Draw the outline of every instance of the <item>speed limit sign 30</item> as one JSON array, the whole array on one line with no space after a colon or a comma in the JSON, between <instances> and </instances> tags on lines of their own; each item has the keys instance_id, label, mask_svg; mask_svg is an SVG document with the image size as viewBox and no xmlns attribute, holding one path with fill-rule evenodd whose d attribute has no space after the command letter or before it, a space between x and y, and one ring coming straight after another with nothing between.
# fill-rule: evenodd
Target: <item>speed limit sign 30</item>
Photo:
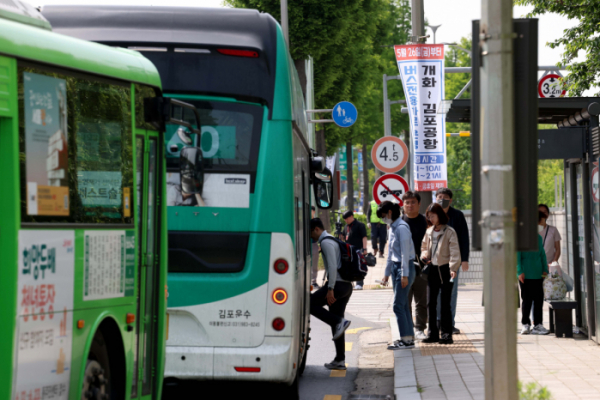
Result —
<instances>
[{"instance_id":1,"label":"speed limit sign 30","mask_svg":"<svg viewBox=\"0 0 600 400\"><path fill-rule=\"evenodd\" d=\"M391 136L387 136L376 141L372 148L371 157L373 163L377 169L385 173L393 173L402 169L407 163L409 154L407 146L399 138Z\"/></svg>"}]
</instances>

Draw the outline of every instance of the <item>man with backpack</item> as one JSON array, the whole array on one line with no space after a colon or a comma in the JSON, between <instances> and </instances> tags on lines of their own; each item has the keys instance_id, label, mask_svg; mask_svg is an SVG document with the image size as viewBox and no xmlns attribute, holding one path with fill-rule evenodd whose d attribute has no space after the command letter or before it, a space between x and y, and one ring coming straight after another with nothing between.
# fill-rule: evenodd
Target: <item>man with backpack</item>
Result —
<instances>
[{"instance_id":1,"label":"man with backpack","mask_svg":"<svg viewBox=\"0 0 600 400\"><path fill-rule=\"evenodd\" d=\"M336 352L333 362L324 364L327 369L345 370L345 330L350 326L350 321L344 318L345 309L353 291L352 283L340 276L339 271L342 267L342 256L338 240L325 231L322 221L317 217L310 220L310 234L312 239L320 244L327 276L327 281L325 285L311 294L310 309L310 314L331 326ZM329 311L323 309L327 303Z\"/></svg>"},{"instance_id":2,"label":"man with backpack","mask_svg":"<svg viewBox=\"0 0 600 400\"><path fill-rule=\"evenodd\" d=\"M352 245L355 249L360 250L364 254L367 250L367 232L365 224L355 219L353 210L349 210L342 215L346 223L345 232L346 238L346 242ZM363 290L364 280L356 281L354 289L357 290Z\"/></svg>"}]
</instances>

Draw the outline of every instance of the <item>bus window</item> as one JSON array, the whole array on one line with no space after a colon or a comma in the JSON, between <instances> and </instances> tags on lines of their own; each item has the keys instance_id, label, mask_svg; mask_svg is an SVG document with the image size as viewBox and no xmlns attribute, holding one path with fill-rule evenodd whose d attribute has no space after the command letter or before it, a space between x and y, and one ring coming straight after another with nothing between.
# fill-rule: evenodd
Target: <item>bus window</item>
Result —
<instances>
[{"instance_id":1,"label":"bus window","mask_svg":"<svg viewBox=\"0 0 600 400\"><path fill-rule=\"evenodd\" d=\"M74 75L33 67L19 65L19 92L23 94L20 100L19 126L21 162L22 222L70 223L109 223L132 224L132 200L133 176L132 153L130 86L87 77L81 74Z\"/></svg>"},{"instance_id":2,"label":"bus window","mask_svg":"<svg viewBox=\"0 0 600 400\"><path fill-rule=\"evenodd\" d=\"M193 141L192 146L199 146L202 150L205 177L202 203L194 196L181 193L181 180L179 172L180 153L184 145L177 133L179 129L188 129L179 125L167 124L165 137L167 164L167 206L187 206L232 207L245 208L249 207L249 194L253 193L255 181L263 116L263 106L230 102L186 100L185 101L196 106L200 114L202 137L187 131ZM194 113L188 110L183 110L182 120L195 124Z\"/></svg>"}]
</instances>

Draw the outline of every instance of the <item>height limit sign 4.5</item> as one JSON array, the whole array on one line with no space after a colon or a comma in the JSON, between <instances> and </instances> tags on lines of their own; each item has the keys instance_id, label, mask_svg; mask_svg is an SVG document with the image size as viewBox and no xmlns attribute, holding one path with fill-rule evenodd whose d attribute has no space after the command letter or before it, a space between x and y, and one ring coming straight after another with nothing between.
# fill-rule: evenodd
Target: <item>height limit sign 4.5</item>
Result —
<instances>
[{"instance_id":1,"label":"height limit sign 4.5","mask_svg":"<svg viewBox=\"0 0 600 400\"><path fill-rule=\"evenodd\" d=\"M385 173L393 173L401 170L407 163L409 155L408 149L404 142L397 137L387 136L376 141L372 148L371 157L374 164L377 169Z\"/></svg>"}]
</instances>

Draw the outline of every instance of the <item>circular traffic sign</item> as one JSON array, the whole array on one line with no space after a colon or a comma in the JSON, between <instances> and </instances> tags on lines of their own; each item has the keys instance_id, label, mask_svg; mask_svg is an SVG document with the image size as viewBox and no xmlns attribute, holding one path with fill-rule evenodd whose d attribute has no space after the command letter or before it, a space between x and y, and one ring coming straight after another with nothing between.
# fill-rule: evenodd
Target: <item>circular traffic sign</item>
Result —
<instances>
[{"instance_id":1,"label":"circular traffic sign","mask_svg":"<svg viewBox=\"0 0 600 400\"><path fill-rule=\"evenodd\" d=\"M350 127L356 122L357 118L357 109L351 102L343 101L336 104L333 109L332 114L333 120L338 126L343 127Z\"/></svg>"},{"instance_id":2,"label":"circular traffic sign","mask_svg":"<svg viewBox=\"0 0 600 400\"><path fill-rule=\"evenodd\" d=\"M380 177L373 186L373 198L377 204L381 204L384 201L391 201L400 205L403 206L402 195L410 189L405 179L398 175L392 174L387 174Z\"/></svg>"},{"instance_id":3,"label":"circular traffic sign","mask_svg":"<svg viewBox=\"0 0 600 400\"><path fill-rule=\"evenodd\" d=\"M372 148L371 156L373 163L378 170L387 173L391 173L399 171L406 165L409 155L408 149L404 142L397 137L389 136L378 139L375 143Z\"/></svg>"},{"instance_id":4,"label":"circular traffic sign","mask_svg":"<svg viewBox=\"0 0 600 400\"><path fill-rule=\"evenodd\" d=\"M540 79L538 85L538 93L540 98L549 98L564 97L566 94L566 90L563 90L562 84L561 79L560 81L561 76L557 74L547 74Z\"/></svg>"}]
</instances>

